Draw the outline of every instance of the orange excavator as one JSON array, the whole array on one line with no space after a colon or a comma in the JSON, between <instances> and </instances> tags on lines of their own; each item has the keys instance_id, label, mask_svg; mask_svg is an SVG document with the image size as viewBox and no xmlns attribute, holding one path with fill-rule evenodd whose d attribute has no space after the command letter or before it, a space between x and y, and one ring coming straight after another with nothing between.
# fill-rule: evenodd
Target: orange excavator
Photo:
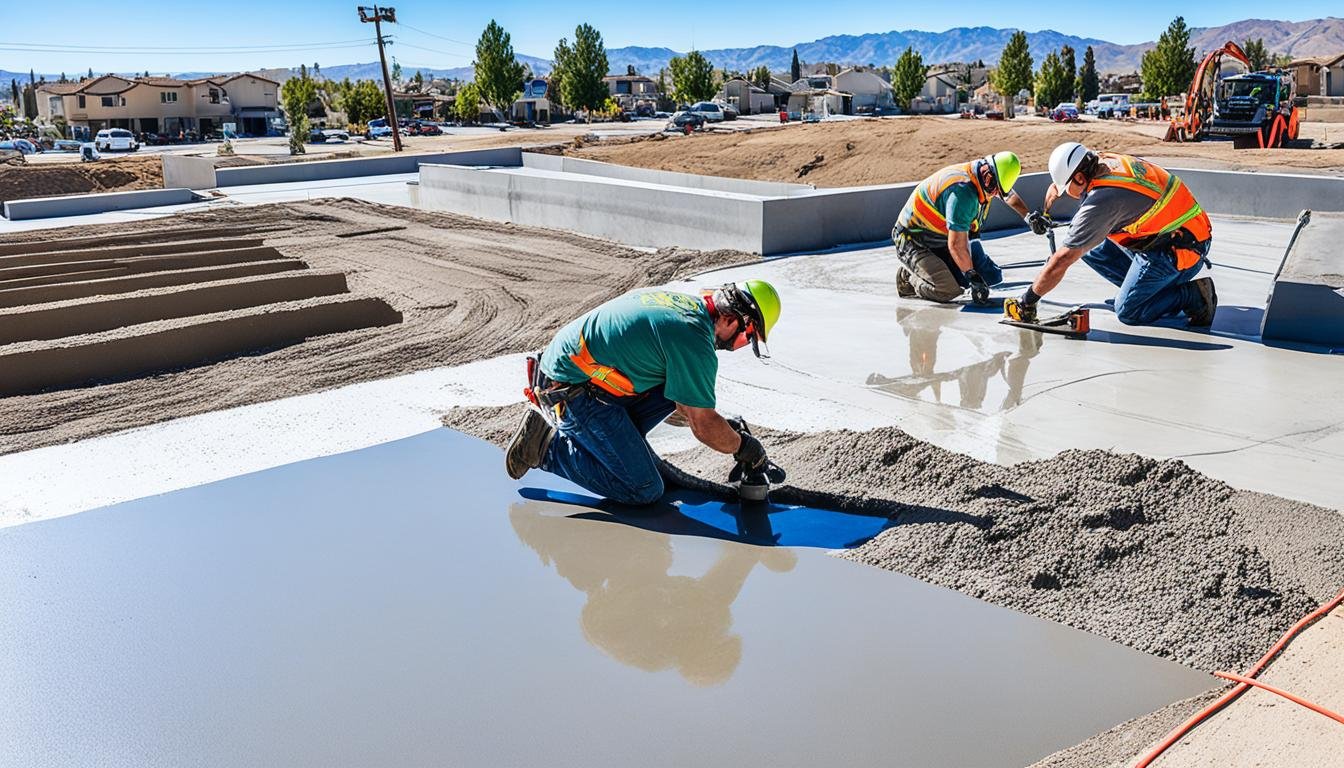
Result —
<instances>
[{"instance_id":1,"label":"orange excavator","mask_svg":"<svg viewBox=\"0 0 1344 768\"><path fill-rule=\"evenodd\" d=\"M1237 44L1229 41L1221 48L1206 55L1199 65L1186 97L1184 115L1172 119L1164 141L1197 141L1213 137L1231 138L1237 148L1257 148L1282 147L1285 142L1297 140L1302 114L1301 104L1296 94L1295 77L1281 70L1251 72L1250 60ZM1224 64L1244 71L1224 76Z\"/></svg>"}]
</instances>

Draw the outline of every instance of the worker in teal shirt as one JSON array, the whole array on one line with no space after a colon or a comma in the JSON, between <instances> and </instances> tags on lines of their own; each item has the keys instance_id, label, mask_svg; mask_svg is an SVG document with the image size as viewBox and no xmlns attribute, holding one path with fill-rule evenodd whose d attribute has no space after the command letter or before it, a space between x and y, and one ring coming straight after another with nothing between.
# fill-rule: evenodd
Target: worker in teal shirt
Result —
<instances>
[{"instance_id":1,"label":"worker in teal shirt","mask_svg":"<svg viewBox=\"0 0 1344 768\"><path fill-rule=\"evenodd\" d=\"M900 265L897 272L897 295L951 303L970 288L972 301L979 305L988 304L990 287L1002 282L1002 270L986 254L979 239L979 230L989 213L992 200L998 196L1040 233L1044 233L1045 219L1039 212L1029 212L1025 203L1013 190L1021 168L1019 157L1011 152L1001 152L967 163L945 167L919 183L912 192L899 216L892 233Z\"/></svg>"},{"instance_id":2,"label":"worker in teal shirt","mask_svg":"<svg viewBox=\"0 0 1344 768\"><path fill-rule=\"evenodd\" d=\"M751 468L766 466L765 448L738 422L729 422L716 411L717 350L735 350L751 344L757 355L779 315L780 301L775 289L766 281L748 280L694 295L658 289L639 289L603 304L562 328L540 358L529 359L529 398L537 408L529 408L520 421L506 452L506 470L516 480L533 467L553 472L611 500L632 505L650 504L663 496L664 484L646 434L675 411L701 442Z\"/></svg>"}]
</instances>

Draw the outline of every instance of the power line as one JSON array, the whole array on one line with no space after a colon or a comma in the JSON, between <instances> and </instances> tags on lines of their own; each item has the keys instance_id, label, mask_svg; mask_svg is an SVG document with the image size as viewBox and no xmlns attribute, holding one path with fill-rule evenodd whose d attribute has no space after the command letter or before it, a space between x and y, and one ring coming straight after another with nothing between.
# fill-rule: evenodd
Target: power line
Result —
<instances>
[{"instance_id":1,"label":"power line","mask_svg":"<svg viewBox=\"0 0 1344 768\"><path fill-rule=\"evenodd\" d=\"M470 47L474 47L474 43L454 39L433 33L408 25L403 22L398 22L399 27L417 32L421 34Z\"/></svg>"},{"instance_id":2,"label":"power line","mask_svg":"<svg viewBox=\"0 0 1344 768\"><path fill-rule=\"evenodd\" d=\"M365 47L373 44L363 40L350 40L318 43L258 46L192 46L170 47L138 46L82 46L34 43L14 43L0 42L0 50L60 53L133 53L137 54L205 52L220 53L257 53L314 50L333 50L347 48Z\"/></svg>"},{"instance_id":3,"label":"power line","mask_svg":"<svg viewBox=\"0 0 1344 768\"><path fill-rule=\"evenodd\" d=\"M455 57L463 55L460 51L456 53L415 45L394 39L389 39L389 43L408 48L413 48L418 50L436 53L442 55Z\"/></svg>"}]
</instances>

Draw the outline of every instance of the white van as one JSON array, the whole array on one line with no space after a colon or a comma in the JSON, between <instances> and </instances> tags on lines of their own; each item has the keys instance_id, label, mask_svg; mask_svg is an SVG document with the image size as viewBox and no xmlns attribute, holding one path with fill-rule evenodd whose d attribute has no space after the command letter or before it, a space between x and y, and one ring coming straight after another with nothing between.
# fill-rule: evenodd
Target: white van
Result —
<instances>
[{"instance_id":1,"label":"white van","mask_svg":"<svg viewBox=\"0 0 1344 768\"><path fill-rule=\"evenodd\" d=\"M1099 116L1112 117L1118 112L1127 111L1130 105L1130 93L1112 93L1110 94L1099 94L1097 99L1091 101L1086 105L1085 112Z\"/></svg>"},{"instance_id":2,"label":"white van","mask_svg":"<svg viewBox=\"0 0 1344 768\"><path fill-rule=\"evenodd\" d=\"M94 144L96 149L100 151L137 151L139 146L130 130L113 128L101 130L96 134Z\"/></svg>"}]
</instances>

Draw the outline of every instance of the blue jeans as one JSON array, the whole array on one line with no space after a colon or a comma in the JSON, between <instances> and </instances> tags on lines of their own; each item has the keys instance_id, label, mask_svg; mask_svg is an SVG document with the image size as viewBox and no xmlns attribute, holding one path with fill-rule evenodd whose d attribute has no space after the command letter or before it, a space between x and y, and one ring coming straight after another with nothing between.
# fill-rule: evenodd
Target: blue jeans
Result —
<instances>
[{"instance_id":1,"label":"blue jeans","mask_svg":"<svg viewBox=\"0 0 1344 768\"><path fill-rule=\"evenodd\" d=\"M974 238L969 241L969 248L974 269L983 279L988 286L995 286L1002 282L1003 278L1002 269L986 254L979 238ZM962 287L969 287L969 282L961 271L953 263L949 263L954 276ZM948 255L949 262L951 261L950 251Z\"/></svg>"},{"instance_id":2,"label":"blue jeans","mask_svg":"<svg viewBox=\"0 0 1344 768\"><path fill-rule=\"evenodd\" d=\"M1201 302L1198 289L1190 283L1202 266L1203 260L1183 270L1177 269L1175 254L1167 248L1145 252L1127 250L1107 238L1081 258L1100 275L1119 288L1115 300L1115 312L1118 319L1126 325L1145 325L1187 309L1197 309ZM1192 247L1203 256L1207 254L1210 240Z\"/></svg>"},{"instance_id":3,"label":"blue jeans","mask_svg":"<svg viewBox=\"0 0 1344 768\"><path fill-rule=\"evenodd\" d=\"M630 505L650 505L664 495L664 483L658 469L658 462L646 440L647 433L671 414L676 405L663 395L663 387L659 387L628 399L588 393L581 394L569 401L541 467L612 501Z\"/></svg>"}]
</instances>

